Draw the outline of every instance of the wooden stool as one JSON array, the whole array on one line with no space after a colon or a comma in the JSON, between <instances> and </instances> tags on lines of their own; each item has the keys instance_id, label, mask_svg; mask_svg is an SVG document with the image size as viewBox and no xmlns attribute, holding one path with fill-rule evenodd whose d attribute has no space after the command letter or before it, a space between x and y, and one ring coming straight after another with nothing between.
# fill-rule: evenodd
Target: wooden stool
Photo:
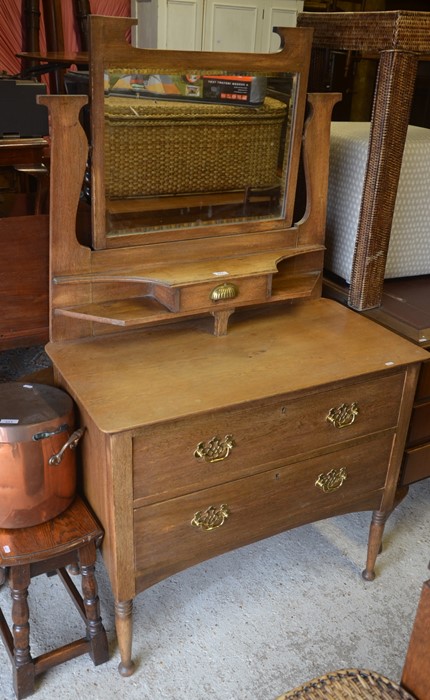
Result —
<instances>
[{"instance_id":1,"label":"wooden stool","mask_svg":"<svg viewBox=\"0 0 430 700\"><path fill-rule=\"evenodd\" d=\"M12 633L9 628L3 613L0 608L0 633L13 666L13 682L17 699L25 698L34 692L36 676L54 666L88 652L96 666L108 660L108 646L106 633L101 621L95 574L96 546L102 540L103 532L83 501L78 496L71 506L60 515L45 523L31 527L16 529L0 529L0 575L0 581L8 579L12 600ZM28 589L31 577L56 570L86 624L86 636L80 639L34 658L30 655ZM78 567L82 578L82 598L77 590L65 568L68 564Z\"/></svg>"}]
</instances>

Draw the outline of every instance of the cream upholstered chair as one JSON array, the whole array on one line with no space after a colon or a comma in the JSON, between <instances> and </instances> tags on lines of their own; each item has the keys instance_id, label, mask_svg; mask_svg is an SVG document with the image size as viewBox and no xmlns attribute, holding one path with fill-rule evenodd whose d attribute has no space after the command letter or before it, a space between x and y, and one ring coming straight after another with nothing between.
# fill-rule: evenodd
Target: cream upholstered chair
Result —
<instances>
[{"instance_id":1,"label":"cream upholstered chair","mask_svg":"<svg viewBox=\"0 0 430 700\"><path fill-rule=\"evenodd\" d=\"M279 696L276 700L420 700L430 700L430 579L423 584L419 603L410 639L400 685L373 671L358 669L347 669L325 674Z\"/></svg>"}]
</instances>

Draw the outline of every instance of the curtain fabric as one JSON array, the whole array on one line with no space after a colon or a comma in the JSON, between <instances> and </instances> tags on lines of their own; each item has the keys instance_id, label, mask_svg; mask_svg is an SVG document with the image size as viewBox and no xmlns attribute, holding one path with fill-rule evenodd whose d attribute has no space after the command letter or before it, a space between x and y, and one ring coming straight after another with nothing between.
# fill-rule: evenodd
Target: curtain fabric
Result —
<instances>
[{"instance_id":1,"label":"curtain fabric","mask_svg":"<svg viewBox=\"0 0 430 700\"><path fill-rule=\"evenodd\" d=\"M22 0L0 0L0 71L9 75L14 75L19 73L21 69L20 59L16 58L16 54L23 50L22 37ZM91 13L110 16L130 16L130 0L90 0ZM77 51L78 45L74 24L72 0L63 0L62 4L63 27L65 51ZM40 24L40 48L42 53L46 48L46 43L44 33L43 13L41 13Z\"/></svg>"}]
</instances>

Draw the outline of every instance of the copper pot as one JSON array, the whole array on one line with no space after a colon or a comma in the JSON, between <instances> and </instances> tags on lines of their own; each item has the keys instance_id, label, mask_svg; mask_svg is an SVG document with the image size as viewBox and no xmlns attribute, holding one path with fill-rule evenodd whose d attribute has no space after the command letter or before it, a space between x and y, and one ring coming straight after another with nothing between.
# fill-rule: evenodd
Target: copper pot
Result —
<instances>
[{"instance_id":1,"label":"copper pot","mask_svg":"<svg viewBox=\"0 0 430 700\"><path fill-rule=\"evenodd\" d=\"M73 500L76 489L76 455L74 449L83 433L82 429L74 431L74 411L72 399L63 391L55 387L38 384L0 383L0 528L16 528L27 527L47 521L65 510Z\"/></svg>"}]
</instances>

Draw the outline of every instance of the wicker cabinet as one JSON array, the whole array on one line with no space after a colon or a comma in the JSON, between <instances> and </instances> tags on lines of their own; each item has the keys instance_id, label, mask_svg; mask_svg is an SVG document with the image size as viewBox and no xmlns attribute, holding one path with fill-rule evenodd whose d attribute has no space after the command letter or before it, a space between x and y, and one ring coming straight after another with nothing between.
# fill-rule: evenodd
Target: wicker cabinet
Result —
<instances>
[{"instance_id":1,"label":"wicker cabinet","mask_svg":"<svg viewBox=\"0 0 430 700\"><path fill-rule=\"evenodd\" d=\"M272 34L272 28L276 26L295 26L297 15L303 8L303 0L238 0L232 3L225 0L160 0L148 3L136 0L132 5L139 24L134 39L136 45L143 47L156 47L165 49L225 51L265 52L279 48L279 39Z\"/></svg>"}]
</instances>

